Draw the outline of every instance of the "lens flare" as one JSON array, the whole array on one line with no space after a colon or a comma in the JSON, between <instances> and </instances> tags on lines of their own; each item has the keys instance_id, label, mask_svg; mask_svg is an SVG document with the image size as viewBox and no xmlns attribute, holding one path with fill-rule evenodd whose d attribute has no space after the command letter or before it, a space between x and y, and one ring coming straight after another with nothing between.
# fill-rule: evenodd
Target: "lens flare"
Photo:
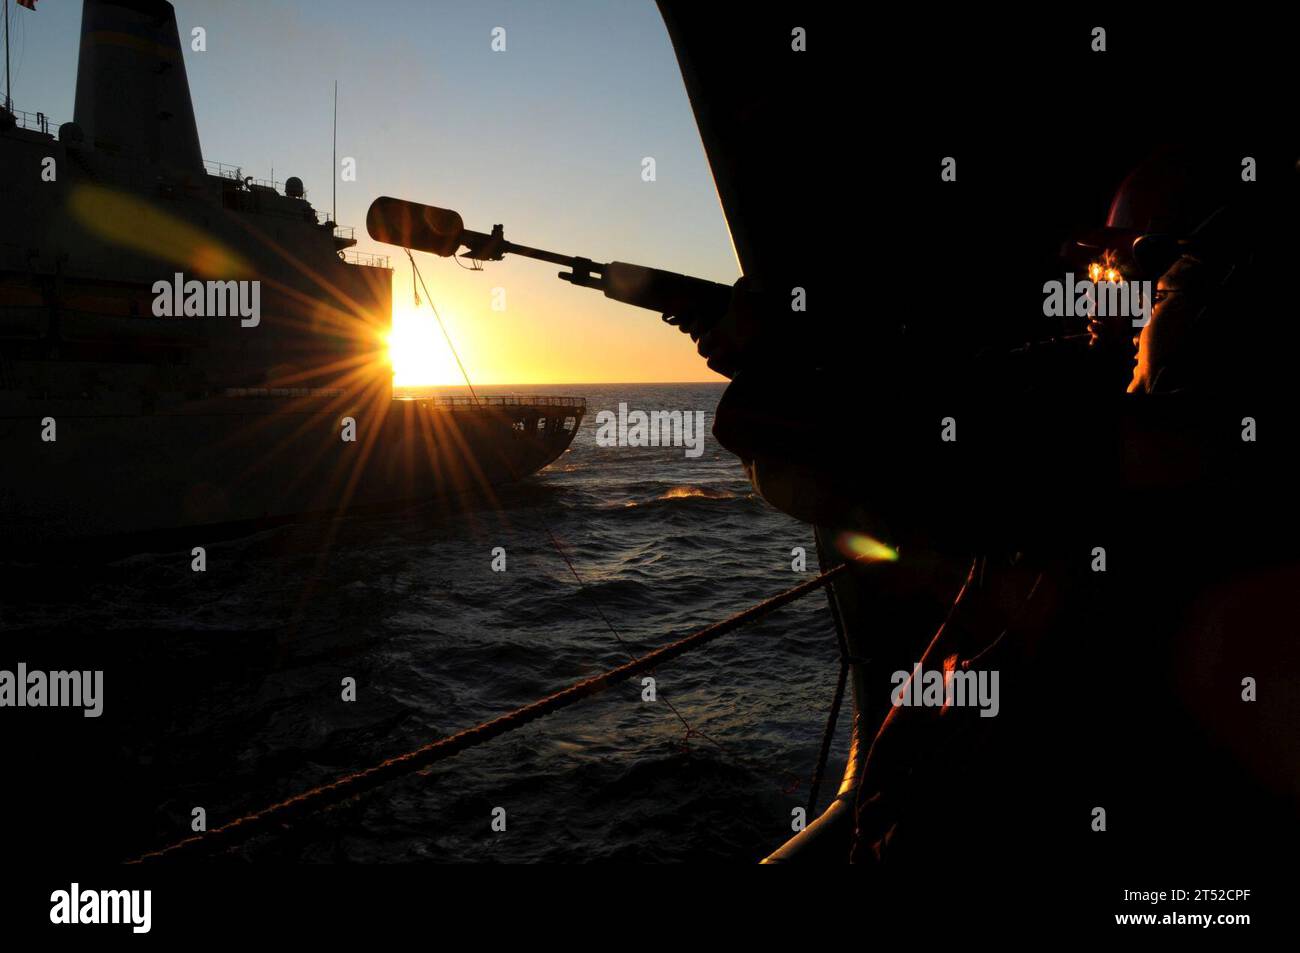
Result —
<instances>
[{"instance_id":1,"label":"lens flare","mask_svg":"<svg viewBox=\"0 0 1300 953\"><path fill-rule=\"evenodd\" d=\"M840 533L834 542L837 550L848 559L860 562L893 562L899 559L898 552L886 544L867 535L854 532L846 531Z\"/></svg>"},{"instance_id":2,"label":"lens flare","mask_svg":"<svg viewBox=\"0 0 1300 953\"><path fill-rule=\"evenodd\" d=\"M246 259L203 230L134 195L91 184L80 184L72 189L67 206L73 219L102 241L163 261L197 275L229 280L254 277L254 270Z\"/></svg>"},{"instance_id":3,"label":"lens flare","mask_svg":"<svg viewBox=\"0 0 1300 953\"><path fill-rule=\"evenodd\" d=\"M1090 280L1094 282L1107 282L1117 284L1124 284L1124 278L1122 272L1118 267L1114 253L1108 249L1101 260L1090 263L1088 267L1088 275Z\"/></svg>"}]
</instances>

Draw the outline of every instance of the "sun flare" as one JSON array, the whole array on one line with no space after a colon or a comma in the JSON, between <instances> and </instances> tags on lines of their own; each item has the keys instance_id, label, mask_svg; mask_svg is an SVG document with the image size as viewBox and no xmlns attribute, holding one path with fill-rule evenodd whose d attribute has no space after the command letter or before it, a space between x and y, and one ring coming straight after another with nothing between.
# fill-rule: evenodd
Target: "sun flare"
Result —
<instances>
[{"instance_id":1,"label":"sun flare","mask_svg":"<svg viewBox=\"0 0 1300 953\"><path fill-rule=\"evenodd\" d=\"M463 384L463 379L454 359L431 314L394 309L392 327L387 337L388 354L393 370L393 383L394 387L451 386Z\"/></svg>"}]
</instances>

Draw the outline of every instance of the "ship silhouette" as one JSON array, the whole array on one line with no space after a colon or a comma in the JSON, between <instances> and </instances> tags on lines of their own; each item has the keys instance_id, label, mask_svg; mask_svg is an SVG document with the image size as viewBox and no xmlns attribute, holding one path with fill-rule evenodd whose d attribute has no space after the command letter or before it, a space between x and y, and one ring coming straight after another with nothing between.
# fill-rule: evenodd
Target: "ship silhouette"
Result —
<instances>
[{"instance_id":1,"label":"ship silhouette","mask_svg":"<svg viewBox=\"0 0 1300 953\"><path fill-rule=\"evenodd\" d=\"M275 522L438 499L454 502L535 473L568 449L585 411L581 397L409 397L394 393L385 337L391 326L391 272L386 258L355 253L352 234L309 203L302 180L260 181L202 156L173 7L162 0L84 0L74 120L54 128L45 115L0 109L0 114L0 386L0 549L27 554L75 540L119 542L235 534Z\"/></svg>"}]
</instances>

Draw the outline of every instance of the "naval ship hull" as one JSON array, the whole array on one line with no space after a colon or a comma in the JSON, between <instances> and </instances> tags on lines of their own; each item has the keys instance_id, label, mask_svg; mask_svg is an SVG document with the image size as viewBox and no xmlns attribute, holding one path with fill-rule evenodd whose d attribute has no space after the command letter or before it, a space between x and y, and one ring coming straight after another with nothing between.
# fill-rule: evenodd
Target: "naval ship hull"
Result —
<instances>
[{"instance_id":1,"label":"naval ship hull","mask_svg":"<svg viewBox=\"0 0 1300 953\"><path fill-rule=\"evenodd\" d=\"M329 396L275 396L252 392L156 408L150 415L91 415L71 401L43 401L42 413L55 422L53 436L25 401L0 407L0 549L7 556L44 553L73 541L100 543L154 540L201 545L207 538L285 521L473 495L491 495L493 488L533 473L555 460L569 445L585 411L581 399L442 398L384 399L379 406L352 408Z\"/></svg>"}]
</instances>

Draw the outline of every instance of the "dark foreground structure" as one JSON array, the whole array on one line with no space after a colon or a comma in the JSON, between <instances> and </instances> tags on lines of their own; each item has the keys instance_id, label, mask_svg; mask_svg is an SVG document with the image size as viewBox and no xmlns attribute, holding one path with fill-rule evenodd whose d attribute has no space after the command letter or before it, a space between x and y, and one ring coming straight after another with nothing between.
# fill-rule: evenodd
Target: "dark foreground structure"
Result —
<instances>
[{"instance_id":1,"label":"dark foreground structure","mask_svg":"<svg viewBox=\"0 0 1300 953\"><path fill-rule=\"evenodd\" d=\"M758 53L778 25L666 2L662 5L744 272L725 314L692 308L665 317L692 336L710 367L734 378L718 411L714 434L745 463L755 487L774 505L817 526L824 569L857 559L879 539L900 553L898 561L858 566L831 586L856 705L853 752L838 796L823 816L769 858L772 862L856 862L894 883L930 883L929 901L995 883L1026 895L1080 882L1104 902L1122 885L1176 873L1248 884L1289 863L1300 812L1300 710L1297 706L1295 447L1300 436L1293 388L1298 339L1289 275L1297 258L1297 150L1227 126L1205 135L1224 95L1200 40L1178 24L1125 22L1117 56L1089 59L1088 43L1063 31L1026 46L1024 67L1050 90L1037 98L997 71L969 91L960 82L935 104L924 135L899 135L886 146L902 189L873 188L857 228L870 231L866 281L814 236L846 236L819 212L854 208L855 165L812 123L784 136L779 127L826 78L798 55L772 61ZM1028 138L1014 126L1106 87L1135 93L1190 65L1193 87L1160 99L1162 128L1202 133L1188 145L1097 134L1082 148L1061 148L1050 135ZM1044 282L1114 266L1113 281L1147 282L1156 307L1145 328L1046 317ZM944 686L997 678L997 709L937 696L921 703L927 671ZM871 96L871 128L902 133L916 102ZM954 29L946 42L927 31L925 63L958 66L971 58ZM1233 112L1234 121L1268 130L1264 108ZM753 58L723 61L710 53L723 38ZM1231 29L1220 44L1247 55ZM791 307L801 291L821 306Z\"/></svg>"}]
</instances>

